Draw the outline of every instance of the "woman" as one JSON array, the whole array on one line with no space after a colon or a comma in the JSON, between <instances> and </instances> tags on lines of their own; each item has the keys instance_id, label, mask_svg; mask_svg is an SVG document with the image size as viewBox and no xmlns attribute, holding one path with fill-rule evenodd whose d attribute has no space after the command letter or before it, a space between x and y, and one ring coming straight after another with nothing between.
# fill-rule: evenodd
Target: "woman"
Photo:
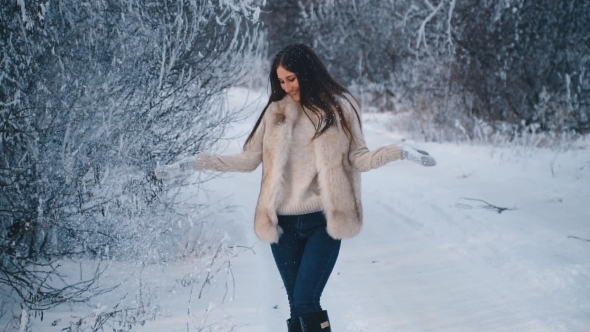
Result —
<instances>
[{"instance_id":1,"label":"woman","mask_svg":"<svg viewBox=\"0 0 590 332\"><path fill-rule=\"evenodd\" d=\"M206 170L251 172L263 163L262 185L255 213L255 232L261 240L271 244L271 249L286 290L290 307L290 317L287 321L289 331L331 331L327 312L320 307L320 297L337 259L342 239L358 235L362 224L362 208L360 198L360 172L376 168L394 160L407 159L428 166L434 166L436 161L425 152L400 145L389 145L369 152L363 138L358 104L346 89L332 78L316 54L304 44L294 44L286 47L275 55L269 77L272 91L268 102L244 145L242 153L226 156L202 154L183 162L157 169L156 174L161 177L173 176L187 170Z\"/></svg>"}]
</instances>

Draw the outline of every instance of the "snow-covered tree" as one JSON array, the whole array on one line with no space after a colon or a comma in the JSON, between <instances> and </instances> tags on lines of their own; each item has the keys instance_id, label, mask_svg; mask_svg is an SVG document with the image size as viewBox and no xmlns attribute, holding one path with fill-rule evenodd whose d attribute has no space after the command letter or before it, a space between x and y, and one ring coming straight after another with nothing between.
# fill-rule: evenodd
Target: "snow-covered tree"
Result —
<instances>
[{"instance_id":1,"label":"snow-covered tree","mask_svg":"<svg viewBox=\"0 0 590 332\"><path fill-rule=\"evenodd\" d=\"M170 224L188 216L181 216L166 189L153 175L154 166L209 149L235 115L222 103L225 89L243 82L250 65L263 49L257 23L259 9L253 0L129 0L83 1L19 0L0 7L0 284L10 287L19 294L24 304L31 309L41 310L61 302L79 298L92 283L95 277L82 284L56 286L48 282L55 271L55 260L64 257L90 256L98 258L129 257L157 259L167 254L173 235Z\"/></svg>"},{"instance_id":2,"label":"snow-covered tree","mask_svg":"<svg viewBox=\"0 0 590 332\"><path fill-rule=\"evenodd\" d=\"M299 1L299 15L282 15L288 22L281 22L283 38L308 43L323 57L332 73L343 83L349 86L365 103L379 109L413 114L414 121L408 121L409 129L424 134L424 139L452 139L458 136L474 137L480 124L499 132L508 126L514 135L534 127L544 131L590 133L590 73L589 51L590 5L587 1L572 1L566 2L523 0L482 1L430 0L407 0L385 1L353 0ZM267 25L267 29L272 32L275 26Z\"/></svg>"},{"instance_id":3,"label":"snow-covered tree","mask_svg":"<svg viewBox=\"0 0 590 332\"><path fill-rule=\"evenodd\" d=\"M505 0L496 2L458 3L454 20L454 37L458 53L453 65L453 79L471 99L469 110L476 116L490 122L505 121L527 127L537 125L540 131L573 131L583 134L590 132L590 36L587 32L590 27L590 3L586 1L559 1Z\"/></svg>"}]
</instances>

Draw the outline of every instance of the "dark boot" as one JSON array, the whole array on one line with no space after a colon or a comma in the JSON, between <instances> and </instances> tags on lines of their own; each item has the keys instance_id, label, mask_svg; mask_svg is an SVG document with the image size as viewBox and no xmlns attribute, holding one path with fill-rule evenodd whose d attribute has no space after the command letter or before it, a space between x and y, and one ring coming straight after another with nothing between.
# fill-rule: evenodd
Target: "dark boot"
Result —
<instances>
[{"instance_id":1,"label":"dark boot","mask_svg":"<svg viewBox=\"0 0 590 332\"><path fill-rule=\"evenodd\" d=\"M311 314L300 317L300 320L302 328L302 332L331 332L331 329L327 311L324 311Z\"/></svg>"},{"instance_id":2,"label":"dark boot","mask_svg":"<svg viewBox=\"0 0 590 332\"><path fill-rule=\"evenodd\" d=\"M287 320L288 332L302 332L302 328L301 325L299 321L293 321L290 319Z\"/></svg>"}]
</instances>

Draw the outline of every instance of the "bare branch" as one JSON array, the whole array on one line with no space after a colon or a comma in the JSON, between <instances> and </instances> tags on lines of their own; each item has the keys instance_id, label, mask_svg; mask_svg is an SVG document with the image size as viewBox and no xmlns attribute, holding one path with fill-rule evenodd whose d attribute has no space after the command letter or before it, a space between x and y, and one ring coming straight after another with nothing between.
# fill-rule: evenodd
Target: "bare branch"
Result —
<instances>
[{"instance_id":1,"label":"bare branch","mask_svg":"<svg viewBox=\"0 0 590 332\"><path fill-rule=\"evenodd\" d=\"M465 200L481 202L485 204L483 207L483 208L497 211L499 213L503 213L501 212L505 211L515 210L515 208L511 208L499 207L495 205L491 204L484 200L471 198L460 198L461 201L461 199Z\"/></svg>"},{"instance_id":2,"label":"bare branch","mask_svg":"<svg viewBox=\"0 0 590 332\"><path fill-rule=\"evenodd\" d=\"M590 242L590 239L581 238L576 236L568 236L568 238L571 238L584 241L589 242Z\"/></svg>"}]
</instances>

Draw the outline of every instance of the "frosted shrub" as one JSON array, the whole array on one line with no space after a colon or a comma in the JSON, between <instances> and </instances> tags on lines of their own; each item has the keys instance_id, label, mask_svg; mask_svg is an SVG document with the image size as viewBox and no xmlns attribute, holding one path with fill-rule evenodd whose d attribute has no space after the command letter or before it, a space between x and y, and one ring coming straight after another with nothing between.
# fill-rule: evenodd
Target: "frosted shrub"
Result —
<instances>
[{"instance_id":1,"label":"frosted shrub","mask_svg":"<svg viewBox=\"0 0 590 332\"><path fill-rule=\"evenodd\" d=\"M100 269L85 282L74 285L48 285L51 275L58 274L54 261L66 257L77 258L161 260L174 251L175 239L183 231L173 227L179 218L188 219L200 206L179 205L182 201L153 177L152 171L157 164L169 162L210 148L235 116L225 105L223 97L227 88L243 82L251 59L259 58L262 45L256 20L259 10L251 0L195 1L183 0L137 1L127 0L79 2L75 0L57 1L37 1L11 1L0 9L0 176L0 283L16 291L27 308L42 310L58 303L80 298L98 276ZM25 277L13 278L16 273Z\"/></svg>"}]
</instances>

